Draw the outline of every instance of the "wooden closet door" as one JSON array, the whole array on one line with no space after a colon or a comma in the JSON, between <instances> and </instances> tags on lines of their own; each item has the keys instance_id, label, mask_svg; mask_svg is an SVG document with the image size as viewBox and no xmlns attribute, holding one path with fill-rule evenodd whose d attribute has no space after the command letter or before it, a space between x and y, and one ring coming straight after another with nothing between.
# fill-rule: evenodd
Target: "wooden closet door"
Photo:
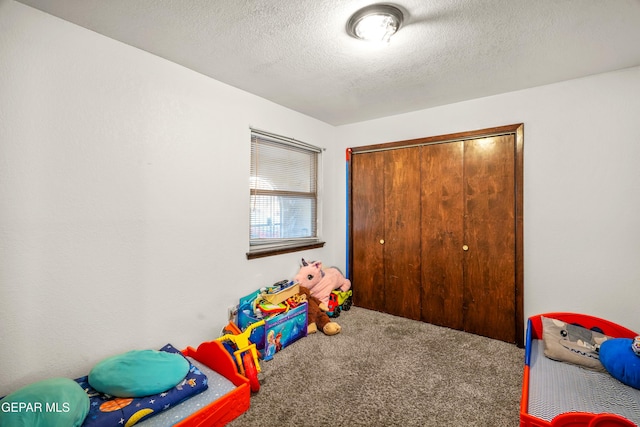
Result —
<instances>
[{"instance_id":1,"label":"wooden closet door","mask_svg":"<svg viewBox=\"0 0 640 427\"><path fill-rule=\"evenodd\" d=\"M354 148L351 157L351 242L350 261L354 290L354 303L359 306L450 327L524 346L523 289L523 124L495 128Z\"/></svg>"},{"instance_id":2,"label":"wooden closet door","mask_svg":"<svg viewBox=\"0 0 640 427\"><path fill-rule=\"evenodd\" d=\"M421 206L422 228L421 232L422 240L422 321L461 330L464 326L463 309L463 243L464 206L463 187L463 164L464 142L454 142L423 146L421 160L422 181Z\"/></svg>"},{"instance_id":3,"label":"wooden closet door","mask_svg":"<svg viewBox=\"0 0 640 427\"><path fill-rule=\"evenodd\" d=\"M352 258L351 275L354 291L354 302L357 306L378 311L384 311L385 289L383 254L383 246L379 242L384 236L384 172L384 152L372 152L351 156L351 179L353 184L351 188L351 210Z\"/></svg>"},{"instance_id":4,"label":"wooden closet door","mask_svg":"<svg viewBox=\"0 0 640 427\"><path fill-rule=\"evenodd\" d=\"M465 331L509 342L516 342L516 231L515 156L515 139L513 135L506 135L468 141L464 142L464 213L465 219L464 244L468 249L464 251L464 301L463 306Z\"/></svg>"},{"instance_id":5,"label":"wooden closet door","mask_svg":"<svg viewBox=\"0 0 640 427\"><path fill-rule=\"evenodd\" d=\"M422 161L422 320L436 324L510 342L516 342L515 288L515 184L514 135L501 136L423 146Z\"/></svg>"},{"instance_id":6,"label":"wooden closet door","mask_svg":"<svg viewBox=\"0 0 640 427\"><path fill-rule=\"evenodd\" d=\"M413 319L420 319L420 182L419 147L381 152L361 153L352 157L352 250L353 254L352 275L354 290L354 303L359 306Z\"/></svg>"},{"instance_id":7,"label":"wooden closet door","mask_svg":"<svg viewBox=\"0 0 640 427\"><path fill-rule=\"evenodd\" d=\"M420 190L421 186L420 167L420 147L413 147L388 151L385 156L384 180L385 216L385 233L383 246L385 273L385 312L419 321L421 312L420 303L421 282L420 269L421 252L420 229L421 225L420 210Z\"/></svg>"}]
</instances>

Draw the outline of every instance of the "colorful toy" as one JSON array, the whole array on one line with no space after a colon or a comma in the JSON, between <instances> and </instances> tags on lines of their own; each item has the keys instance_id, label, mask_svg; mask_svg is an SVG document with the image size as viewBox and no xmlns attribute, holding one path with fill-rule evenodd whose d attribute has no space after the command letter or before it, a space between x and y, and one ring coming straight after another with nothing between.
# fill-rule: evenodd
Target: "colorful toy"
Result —
<instances>
[{"instance_id":1,"label":"colorful toy","mask_svg":"<svg viewBox=\"0 0 640 427\"><path fill-rule=\"evenodd\" d=\"M350 310L352 303L353 298L352 297L353 293L352 289L347 291L333 291L337 296L337 301L341 308L341 310L346 311Z\"/></svg>"},{"instance_id":2,"label":"colorful toy","mask_svg":"<svg viewBox=\"0 0 640 427\"><path fill-rule=\"evenodd\" d=\"M298 286L295 282L291 281L283 280L285 281L278 282L271 286L270 287L262 288L261 291L262 298L273 304L278 304L282 303L292 296L298 293Z\"/></svg>"},{"instance_id":3,"label":"colorful toy","mask_svg":"<svg viewBox=\"0 0 640 427\"><path fill-rule=\"evenodd\" d=\"M340 307L338 301L338 297L334 290L330 295L329 303L328 304L328 308L326 312L329 317L335 318L339 316L340 314Z\"/></svg>"},{"instance_id":4,"label":"colorful toy","mask_svg":"<svg viewBox=\"0 0 640 427\"><path fill-rule=\"evenodd\" d=\"M331 267L324 269L322 267L322 262L318 261L308 263L302 258L302 266L293 280L308 289L312 295L328 306L331 292L335 290L348 291L351 287L351 282L343 276L343 275L336 267Z\"/></svg>"},{"instance_id":5,"label":"colorful toy","mask_svg":"<svg viewBox=\"0 0 640 427\"><path fill-rule=\"evenodd\" d=\"M305 302L306 302L306 295L298 293L294 295L286 300L285 302L290 308L294 308ZM299 291L299 286L298 289Z\"/></svg>"},{"instance_id":6,"label":"colorful toy","mask_svg":"<svg viewBox=\"0 0 640 427\"><path fill-rule=\"evenodd\" d=\"M258 374L261 370L258 360L258 353L255 344L251 343L249 338L253 329L265 325L264 319L248 326L243 333L235 324L231 322L225 327L224 334L215 340L224 344L228 342L233 344L230 352L234 355L239 372L248 379L251 391L255 393L259 391L260 385L258 378Z\"/></svg>"},{"instance_id":7,"label":"colorful toy","mask_svg":"<svg viewBox=\"0 0 640 427\"><path fill-rule=\"evenodd\" d=\"M633 351L636 355L640 356L640 336L636 336L633 340L632 344L631 346Z\"/></svg>"},{"instance_id":8,"label":"colorful toy","mask_svg":"<svg viewBox=\"0 0 640 427\"><path fill-rule=\"evenodd\" d=\"M257 300L256 305L257 309L261 312L260 318L281 313L287 311L288 307L286 303L273 304L266 300Z\"/></svg>"},{"instance_id":9,"label":"colorful toy","mask_svg":"<svg viewBox=\"0 0 640 427\"><path fill-rule=\"evenodd\" d=\"M338 291L334 290L331 294L328 306L327 315L332 318L338 317L342 311L347 311L351 309L352 303L352 290L344 291Z\"/></svg>"},{"instance_id":10,"label":"colorful toy","mask_svg":"<svg viewBox=\"0 0 640 427\"><path fill-rule=\"evenodd\" d=\"M299 339L307 335L307 306L306 302L298 304L294 307L285 301L284 304L288 309L281 313L262 317L262 311L257 307L257 303L262 299L262 294L259 290L239 299L237 324L241 330L244 330L250 325L261 319L265 321L264 327L256 328L250 336L251 341L256 344L257 349L264 361L269 360L274 356L276 348L276 341L280 333L278 343L282 349ZM274 332L273 337L269 334L272 330ZM294 287L299 290L299 284Z\"/></svg>"},{"instance_id":11,"label":"colorful toy","mask_svg":"<svg viewBox=\"0 0 640 427\"><path fill-rule=\"evenodd\" d=\"M307 334L314 333L318 330L320 330L325 334L329 336L337 334L341 331L341 326L337 323L331 320L325 311L329 308L325 304L321 303L319 299L313 296L308 289L303 286L300 286L300 293L306 297L308 308L308 323Z\"/></svg>"}]
</instances>

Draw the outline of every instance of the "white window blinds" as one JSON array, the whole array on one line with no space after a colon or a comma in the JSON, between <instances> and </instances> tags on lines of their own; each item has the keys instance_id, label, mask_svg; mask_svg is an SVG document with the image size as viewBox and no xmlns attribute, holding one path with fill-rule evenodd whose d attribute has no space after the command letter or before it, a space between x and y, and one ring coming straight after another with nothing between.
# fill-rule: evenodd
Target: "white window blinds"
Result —
<instances>
[{"instance_id":1,"label":"white window blinds","mask_svg":"<svg viewBox=\"0 0 640 427\"><path fill-rule=\"evenodd\" d=\"M251 134L250 203L250 244L252 251L271 247L275 248L300 245L318 241L318 177L320 149L295 140L252 129Z\"/></svg>"}]
</instances>

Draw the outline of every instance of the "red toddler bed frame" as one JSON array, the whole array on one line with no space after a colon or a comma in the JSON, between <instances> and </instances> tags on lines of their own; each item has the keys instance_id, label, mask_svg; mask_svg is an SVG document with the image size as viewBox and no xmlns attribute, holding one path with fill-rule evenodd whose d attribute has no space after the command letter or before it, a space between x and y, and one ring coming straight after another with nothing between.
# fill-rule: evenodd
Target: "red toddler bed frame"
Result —
<instances>
[{"instance_id":1,"label":"red toddler bed frame","mask_svg":"<svg viewBox=\"0 0 640 427\"><path fill-rule=\"evenodd\" d=\"M223 426L245 412L250 407L250 395L249 380L238 373L235 363L229 354L219 342L215 341L204 342L198 346L197 350L192 347L188 347L181 351L183 355L195 359L221 374L238 387L214 401L207 406L174 425L180 427L202 427Z\"/></svg>"},{"instance_id":2,"label":"red toddler bed frame","mask_svg":"<svg viewBox=\"0 0 640 427\"><path fill-rule=\"evenodd\" d=\"M557 319L570 324L576 324L588 329L598 328L606 335L618 338L633 338L639 334L615 323L599 318L582 314L561 312L536 315L529 318L527 330L525 360L520 411L520 427L633 427L637 425L621 415L606 413L572 412L562 413L553 418L550 422L536 417L528 413L530 376L531 344L532 340L541 340L543 336L542 331L542 317Z\"/></svg>"}]
</instances>

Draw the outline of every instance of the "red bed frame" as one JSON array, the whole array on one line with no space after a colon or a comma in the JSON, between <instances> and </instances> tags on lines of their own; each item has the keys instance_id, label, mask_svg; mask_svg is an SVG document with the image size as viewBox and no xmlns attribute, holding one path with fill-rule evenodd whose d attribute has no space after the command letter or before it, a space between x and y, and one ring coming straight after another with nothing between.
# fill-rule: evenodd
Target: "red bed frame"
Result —
<instances>
[{"instance_id":1,"label":"red bed frame","mask_svg":"<svg viewBox=\"0 0 640 427\"><path fill-rule=\"evenodd\" d=\"M192 347L188 347L182 351L184 356L192 357L222 375L234 384L236 388L175 425L179 427L202 427L223 426L245 412L250 407L250 393L249 380L238 373L235 363L230 355L219 342L215 341L201 343L196 350Z\"/></svg>"},{"instance_id":2,"label":"red bed frame","mask_svg":"<svg viewBox=\"0 0 640 427\"><path fill-rule=\"evenodd\" d=\"M619 338L633 338L639 334L629 329L607 320L583 314L562 312L535 315L529 318L528 323L526 341L526 350L520 410L520 427L637 427L635 423L619 415L604 413L599 414L583 412L569 412L558 415L549 422L535 417L528 413L529 389L529 370L531 339L542 339L542 316L557 319L572 324L577 324L587 329L599 328L606 335Z\"/></svg>"}]
</instances>

